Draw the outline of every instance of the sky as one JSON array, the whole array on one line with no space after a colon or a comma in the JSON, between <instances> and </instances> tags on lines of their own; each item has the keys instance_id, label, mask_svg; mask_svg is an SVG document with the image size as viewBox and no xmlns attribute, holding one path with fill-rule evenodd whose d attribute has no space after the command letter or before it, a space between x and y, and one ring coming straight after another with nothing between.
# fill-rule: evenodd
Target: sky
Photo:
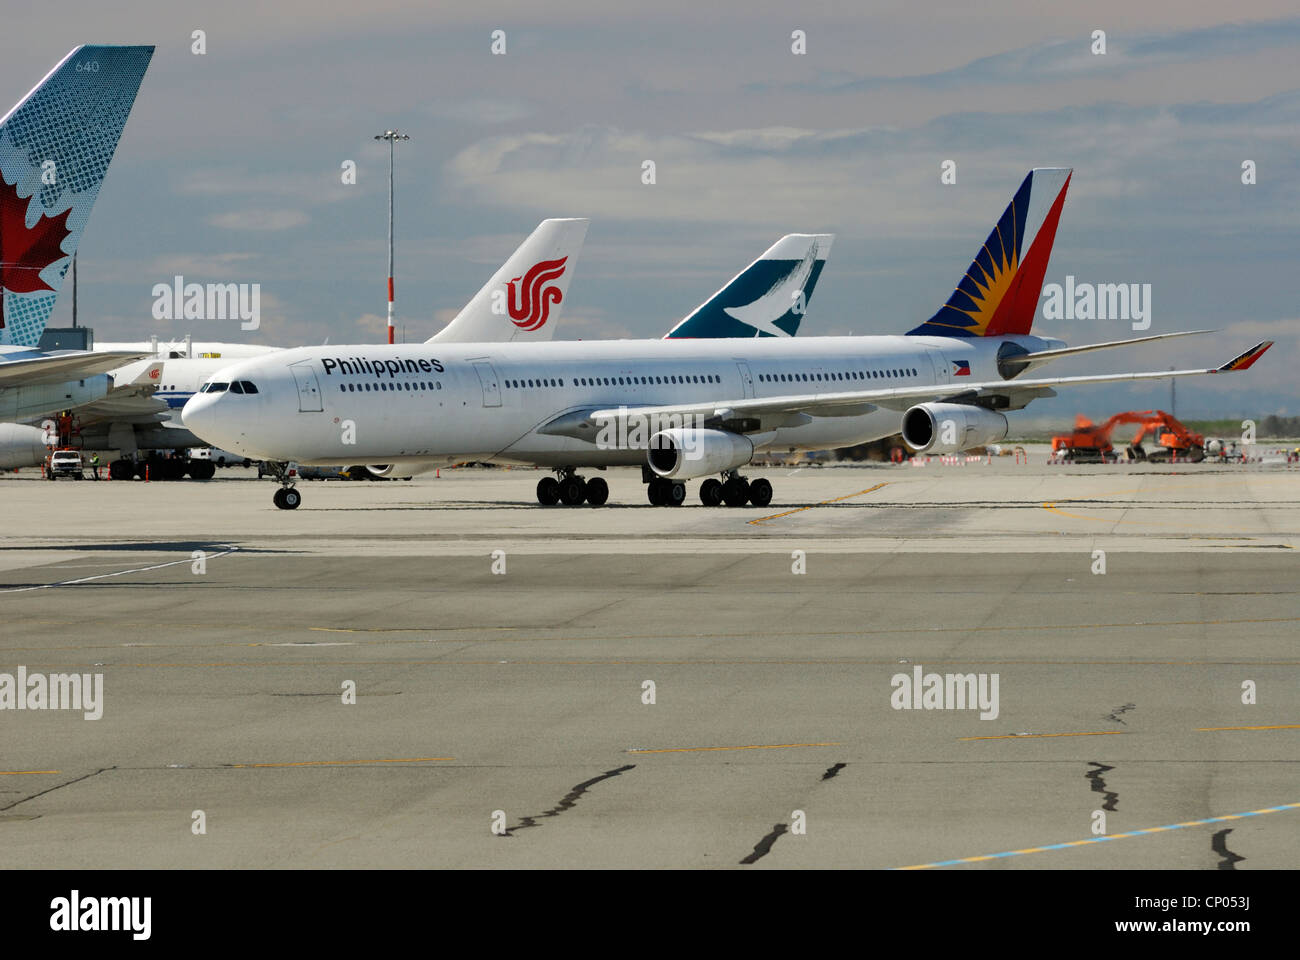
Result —
<instances>
[{"instance_id":1,"label":"sky","mask_svg":"<svg viewBox=\"0 0 1300 960\"><path fill-rule=\"evenodd\" d=\"M1300 415L1300 307L1290 282L1300 265L1300 14L1293 3L1086 2L768 2L540 3L166 2L27 4L6 13L0 88L7 109L77 43L152 43L158 48L79 249L80 317L101 341L180 337L275 344L382 342L385 336L387 148L372 136L394 126L412 138L397 146L395 242L398 333L413 342L437 333L543 217L591 217L556 338L658 337L785 232L834 232L837 238L800 335L899 334L927 319L947 298L1029 167L1066 165L1075 169L1046 282L1151 284L1151 329L1139 332L1123 320L1036 320L1033 331L1079 344L1196 328L1215 333L1055 363L1061 375L1217 365L1264 338L1278 343L1248 374L1180 382L1177 413L1187 417ZM152 288L180 273L188 282L261 284L261 328L247 333L237 321L155 321ZM1079 390L1033 404L1020 421L1169 406L1168 381ZM66 285L50 324L71 322ZM505 31L505 55L490 52L494 30ZM655 161L656 183L642 184L643 161ZM1256 183L1242 184L1242 162L1254 162ZM955 163L956 183L941 183L943 162ZM356 163L356 184L343 183L344 162ZM794 30L804 33L806 53L792 52ZM206 53L193 53L194 31L203 30ZM1105 31L1105 54L1093 53L1096 30Z\"/></svg>"}]
</instances>

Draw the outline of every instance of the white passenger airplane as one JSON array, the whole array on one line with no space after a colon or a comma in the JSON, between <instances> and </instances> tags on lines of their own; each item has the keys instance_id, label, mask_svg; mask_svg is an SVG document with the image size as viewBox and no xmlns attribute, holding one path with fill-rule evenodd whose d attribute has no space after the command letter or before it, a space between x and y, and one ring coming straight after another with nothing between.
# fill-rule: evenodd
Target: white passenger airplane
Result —
<instances>
[{"instance_id":1,"label":"white passenger airplane","mask_svg":"<svg viewBox=\"0 0 1300 960\"><path fill-rule=\"evenodd\" d=\"M131 393L121 386L109 396L73 409L80 444L86 449L120 451L121 457L108 464L113 480L144 476L146 463L132 460L138 453L184 449L205 443L180 424L180 409L215 372L235 360L272 353L281 348L198 342L190 338L172 343L118 344L126 350L139 346L151 356L110 373L118 385L134 384L140 389ZM428 343L476 342L485 343L549 339L560 322L564 299L589 223L582 219L549 219L541 222L469 303ZM778 241L671 330L666 336L723 337L759 335L756 328L729 321L728 309L753 309L753 300L771 300L771 290L784 289L783 299L756 315L765 326L775 326L783 336L796 333L829 252L831 235L791 235ZM0 423L0 469L40 464L47 451L48 428L29 425ZM196 479L208 479L214 474L213 459L182 461L170 459L154 465L154 478L181 479L184 471ZM544 303L547 311L539 324L530 320L532 302ZM514 283L544 273L551 279L524 283L522 290L514 291ZM788 277L799 273L806 277L798 291L791 291ZM532 287L541 288L541 300L532 300ZM368 468L383 477L391 467ZM534 326L522 336L521 325ZM556 263L565 268L557 277Z\"/></svg>"},{"instance_id":2,"label":"white passenger airplane","mask_svg":"<svg viewBox=\"0 0 1300 960\"><path fill-rule=\"evenodd\" d=\"M237 363L220 371L183 409L184 424L213 445L280 465L276 506L294 510L301 501L283 465L377 463L398 477L465 460L542 465L557 471L539 482L536 496L542 504L604 504L609 494L604 479L579 477L577 468L640 463L652 505L680 505L685 498L684 480L704 476L700 497L706 505L768 505L773 489L766 479L745 480L738 472L760 450L824 449L862 443L900 433L915 451L953 452L1001 440L1009 429L1005 414L1063 386L1221 373L1248 369L1272 343L1264 341L1218 368L1021 379L1022 374L1058 357L1185 334L1169 334L1075 347L1029 334L1071 171L1037 168L1028 175L950 298L930 320L902 336L421 345L307 347Z\"/></svg>"}]
</instances>

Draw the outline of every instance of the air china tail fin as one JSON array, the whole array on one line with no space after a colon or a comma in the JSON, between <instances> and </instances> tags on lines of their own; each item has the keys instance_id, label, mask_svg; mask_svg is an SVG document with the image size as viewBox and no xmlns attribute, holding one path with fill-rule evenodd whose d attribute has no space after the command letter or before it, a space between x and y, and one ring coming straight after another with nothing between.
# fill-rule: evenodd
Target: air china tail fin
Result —
<instances>
[{"instance_id":1,"label":"air china tail fin","mask_svg":"<svg viewBox=\"0 0 1300 960\"><path fill-rule=\"evenodd\" d=\"M155 47L86 45L75 48L0 121L0 344L35 346L39 341L109 165Z\"/></svg>"},{"instance_id":2,"label":"air china tail fin","mask_svg":"<svg viewBox=\"0 0 1300 960\"><path fill-rule=\"evenodd\" d=\"M1028 334L1033 323L1059 219L1072 171L1066 168L1035 168L1028 174L948 301L925 324L908 331L908 335L967 337Z\"/></svg>"},{"instance_id":3,"label":"air china tail fin","mask_svg":"<svg viewBox=\"0 0 1300 960\"><path fill-rule=\"evenodd\" d=\"M748 338L764 336L790 337L796 334L830 250L834 235L789 234L783 237L727 284L666 334L664 339L693 338Z\"/></svg>"},{"instance_id":4,"label":"air china tail fin","mask_svg":"<svg viewBox=\"0 0 1300 960\"><path fill-rule=\"evenodd\" d=\"M493 342L550 340L589 224L589 219L549 219L543 221L450 323L426 342Z\"/></svg>"}]
</instances>

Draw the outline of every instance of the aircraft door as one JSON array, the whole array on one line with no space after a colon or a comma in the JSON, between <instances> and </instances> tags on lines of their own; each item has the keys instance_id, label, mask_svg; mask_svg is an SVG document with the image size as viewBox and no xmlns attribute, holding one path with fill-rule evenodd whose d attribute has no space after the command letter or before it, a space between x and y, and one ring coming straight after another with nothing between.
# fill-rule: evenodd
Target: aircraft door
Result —
<instances>
[{"instance_id":1,"label":"aircraft door","mask_svg":"<svg viewBox=\"0 0 1300 960\"><path fill-rule=\"evenodd\" d=\"M741 379L741 383L745 398L750 398L754 397L754 387L752 374L749 366L747 362L742 360L736 360Z\"/></svg>"},{"instance_id":2,"label":"aircraft door","mask_svg":"<svg viewBox=\"0 0 1300 960\"><path fill-rule=\"evenodd\" d=\"M502 402L498 379L494 368L489 360L485 359L471 361L481 384L484 407L500 407Z\"/></svg>"},{"instance_id":3,"label":"aircraft door","mask_svg":"<svg viewBox=\"0 0 1300 960\"><path fill-rule=\"evenodd\" d=\"M323 405L319 384L311 361L304 361L290 365L297 387L300 405L300 412L323 412Z\"/></svg>"},{"instance_id":4,"label":"aircraft door","mask_svg":"<svg viewBox=\"0 0 1300 960\"><path fill-rule=\"evenodd\" d=\"M933 382L937 384L947 384L951 382L951 369L947 360L939 350L928 348L924 352L928 358L933 370Z\"/></svg>"}]
</instances>

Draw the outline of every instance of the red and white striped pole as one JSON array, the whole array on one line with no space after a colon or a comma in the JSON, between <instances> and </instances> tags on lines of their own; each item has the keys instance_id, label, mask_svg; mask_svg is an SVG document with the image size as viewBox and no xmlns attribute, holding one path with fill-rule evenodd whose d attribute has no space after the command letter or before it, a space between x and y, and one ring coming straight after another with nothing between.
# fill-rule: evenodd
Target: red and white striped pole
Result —
<instances>
[{"instance_id":1,"label":"red and white striped pole","mask_svg":"<svg viewBox=\"0 0 1300 960\"><path fill-rule=\"evenodd\" d=\"M389 344L393 344L395 339L393 242L393 195L394 173L394 145L397 140L409 140L409 136L405 135L394 129L390 129L380 135L376 135L373 139L389 141L390 151L388 205L388 232L387 335Z\"/></svg>"}]
</instances>

